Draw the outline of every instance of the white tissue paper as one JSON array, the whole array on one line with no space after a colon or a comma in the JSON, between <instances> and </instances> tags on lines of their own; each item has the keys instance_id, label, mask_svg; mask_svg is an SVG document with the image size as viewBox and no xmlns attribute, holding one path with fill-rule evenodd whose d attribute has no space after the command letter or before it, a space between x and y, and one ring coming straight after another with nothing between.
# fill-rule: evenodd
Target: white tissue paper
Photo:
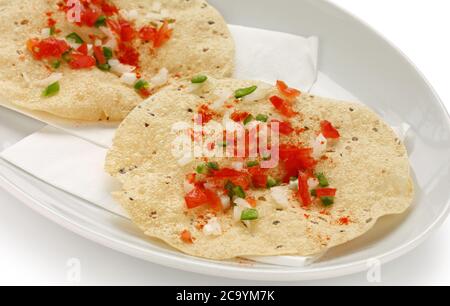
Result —
<instances>
[{"instance_id":1,"label":"white tissue paper","mask_svg":"<svg viewBox=\"0 0 450 306\"><path fill-rule=\"evenodd\" d=\"M116 128L115 124L96 123L84 124L58 118L42 113L22 110L10 105L2 103L7 107L51 125L30 136L1 153L1 157L36 177L58 188L108 210L126 217L126 213L121 208L111 197L111 192L120 188L117 182L104 172L104 161L107 150L111 145ZM318 38L305 38L289 34L235 26L230 27L237 46L237 60L235 77L245 79L257 79L272 83L278 79L285 80L289 85L315 94L331 96L346 100L356 100L353 96L317 70L318 46ZM319 257L278 256L274 257L252 257L248 259L268 264L299 267L303 267L311 263Z\"/></svg>"}]
</instances>

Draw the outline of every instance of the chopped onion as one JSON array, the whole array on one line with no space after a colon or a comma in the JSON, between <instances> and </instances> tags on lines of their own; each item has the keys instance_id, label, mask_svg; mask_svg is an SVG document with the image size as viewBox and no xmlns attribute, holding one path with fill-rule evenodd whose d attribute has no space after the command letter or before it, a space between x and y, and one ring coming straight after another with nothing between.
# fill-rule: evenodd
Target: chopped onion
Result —
<instances>
[{"instance_id":1,"label":"chopped onion","mask_svg":"<svg viewBox=\"0 0 450 306\"><path fill-rule=\"evenodd\" d=\"M125 65L121 63L117 60L116 59L112 59L108 61L108 63L111 67L111 71L121 76L126 73L130 73L134 71L136 68L136 67L128 65Z\"/></svg>"},{"instance_id":2,"label":"chopped onion","mask_svg":"<svg viewBox=\"0 0 450 306\"><path fill-rule=\"evenodd\" d=\"M244 209L251 209L252 207L247 201L241 198L236 198L235 200L234 198L234 203L238 206Z\"/></svg>"},{"instance_id":3,"label":"chopped onion","mask_svg":"<svg viewBox=\"0 0 450 306\"><path fill-rule=\"evenodd\" d=\"M204 234L208 235L217 236L222 235L222 228L217 218L216 217L212 217L212 218L208 220L208 222L203 228L203 230Z\"/></svg>"},{"instance_id":4,"label":"chopped onion","mask_svg":"<svg viewBox=\"0 0 450 306\"><path fill-rule=\"evenodd\" d=\"M289 188L292 190L298 190L299 188L298 183L298 179L294 180L293 180L289 182Z\"/></svg>"},{"instance_id":5,"label":"chopped onion","mask_svg":"<svg viewBox=\"0 0 450 306\"><path fill-rule=\"evenodd\" d=\"M128 11L124 9L121 9L119 12L120 15L124 18L128 20L134 21L135 20L139 17L138 11L136 10L132 10Z\"/></svg>"},{"instance_id":6,"label":"chopped onion","mask_svg":"<svg viewBox=\"0 0 450 306\"><path fill-rule=\"evenodd\" d=\"M222 206L223 209L226 210L230 208L231 206L231 202L230 197L226 195L222 195L220 198Z\"/></svg>"},{"instance_id":7,"label":"chopped onion","mask_svg":"<svg viewBox=\"0 0 450 306\"><path fill-rule=\"evenodd\" d=\"M152 85L157 86L161 86L167 83L169 79L169 72L166 68L162 68L151 80Z\"/></svg>"},{"instance_id":8,"label":"chopped onion","mask_svg":"<svg viewBox=\"0 0 450 306\"><path fill-rule=\"evenodd\" d=\"M42 87L46 87L54 83L59 81L63 76L63 74L61 73L52 73L50 76L44 79L36 81L33 82L34 85Z\"/></svg>"},{"instance_id":9,"label":"chopped onion","mask_svg":"<svg viewBox=\"0 0 450 306\"><path fill-rule=\"evenodd\" d=\"M232 168L237 171L239 171L243 170L244 166L243 162L233 162L232 164Z\"/></svg>"},{"instance_id":10,"label":"chopped onion","mask_svg":"<svg viewBox=\"0 0 450 306\"><path fill-rule=\"evenodd\" d=\"M41 30L41 34L43 38L47 38L51 36L51 29L49 28L45 28Z\"/></svg>"},{"instance_id":11,"label":"chopped onion","mask_svg":"<svg viewBox=\"0 0 450 306\"><path fill-rule=\"evenodd\" d=\"M316 159L318 159L323 156L327 149L327 139L322 135L324 134L320 134L313 142L312 144L313 152L313 157Z\"/></svg>"},{"instance_id":12,"label":"chopped onion","mask_svg":"<svg viewBox=\"0 0 450 306\"><path fill-rule=\"evenodd\" d=\"M308 186L309 190L311 190L316 189L319 185L319 180L316 178L309 178L307 181Z\"/></svg>"},{"instance_id":13,"label":"chopped onion","mask_svg":"<svg viewBox=\"0 0 450 306\"><path fill-rule=\"evenodd\" d=\"M233 209L233 219L235 222L239 222L241 221L241 217L243 209L241 207L237 206L236 205Z\"/></svg>"},{"instance_id":14,"label":"chopped onion","mask_svg":"<svg viewBox=\"0 0 450 306\"><path fill-rule=\"evenodd\" d=\"M131 73L127 72L128 73L124 73L121 77L120 80L124 83L131 86L135 84L137 80L137 77L135 73Z\"/></svg>"},{"instance_id":15,"label":"chopped onion","mask_svg":"<svg viewBox=\"0 0 450 306\"><path fill-rule=\"evenodd\" d=\"M218 110L218 109L222 108L226 101L233 95L233 91L229 89L219 89L214 92L215 97L216 95L217 97L217 98L212 104L210 107L214 110Z\"/></svg>"},{"instance_id":16,"label":"chopped onion","mask_svg":"<svg viewBox=\"0 0 450 306\"><path fill-rule=\"evenodd\" d=\"M77 49L82 45L78 43L77 43L70 39L69 40L65 39L66 43L72 48L76 50Z\"/></svg>"},{"instance_id":17,"label":"chopped onion","mask_svg":"<svg viewBox=\"0 0 450 306\"><path fill-rule=\"evenodd\" d=\"M100 27L100 30L108 37L108 41L106 42L105 47L107 47L113 50L117 49L118 44L117 41L116 37L112 31L109 27Z\"/></svg>"},{"instance_id":18,"label":"chopped onion","mask_svg":"<svg viewBox=\"0 0 450 306\"><path fill-rule=\"evenodd\" d=\"M274 187L270 189L272 198L273 198L280 208L287 208L289 204L289 199L288 190L286 186L280 186L278 187Z\"/></svg>"},{"instance_id":19,"label":"chopped onion","mask_svg":"<svg viewBox=\"0 0 450 306\"><path fill-rule=\"evenodd\" d=\"M96 39L94 42L94 45L97 46L102 46L103 44L103 43L100 39Z\"/></svg>"}]
</instances>

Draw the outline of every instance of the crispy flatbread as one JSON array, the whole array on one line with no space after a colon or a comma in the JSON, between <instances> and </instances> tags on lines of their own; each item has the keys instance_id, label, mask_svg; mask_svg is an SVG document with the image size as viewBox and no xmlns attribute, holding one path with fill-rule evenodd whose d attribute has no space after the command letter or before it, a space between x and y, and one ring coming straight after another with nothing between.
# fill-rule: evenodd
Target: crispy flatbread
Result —
<instances>
[{"instance_id":1,"label":"crispy flatbread","mask_svg":"<svg viewBox=\"0 0 450 306\"><path fill-rule=\"evenodd\" d=\"M249 229L241 223L234 222L230 211L216 215L224 233L217 236L207 235L195 226L195 218L198 213L187 209L184 198L183 184L186 173L193 172L202 161L198 159L184 166L180 166L177 159L171 154L172 142L175 136L171 132L171 125L181 121L192 123L193 111L202 104L216 100L214 93L217 89L236 89L257 85L261 88L269 85L252 81L222 80L209 82L200 92L190 93L186 91L187 84L164 89L134 110L123 122L117 132L113 147L107 156L106 170L123 184L122 190L116 192L114 196L130 215L135 224L149 236L157 238L188 254L211 259L226 259L240 256L313 255L361 236L374 226L379 218L386 215L404 213L411 203L413 196L413 187L406 148L394 132L381 118L366 106L302 94L294 103L294 109L301 114L290 121L296 126L307 127L305 131L295 136L299 142L307 144L318 135L321 120L328 120L338 128L341 138L334 144L330 146L317 167L317 171L326 173L330 184L338 190L334 205L328 208L315 204L308 209L302 208L297 199L291 199L288 208L280 210L269 190L258 190L254 192L260 217ZM255 101L246 99L235 106L237 111L278 116L268 97L277 93L277 88L269 86L267 97ZM180 240L180 232L188 230L194 239L194 243L190 244Z\"/></svg>"},{"instance_id":2,"label":"crispy flatbread","mask_svg":"<svg viewBox=\"0 0 450 306\"><path fill-rule=\"evenodd\" d=\"M57 10L57 1L31 0L17 1L0 0L0 37L2 44L0 51L0 75L1 99L26 109L47 112L64 118L94 121L104 119L115 121L122 120L134 107L143 101L131 86L123 84L115 74L103 72L96 68L77 70L71 70L66 63L55 71L63 73L63 77L60 81L60 93L54 97L42 98L43 87L34 82L48 78L50 74L44 63L33 59L26 46L27 40L34 38L41 38L41 30L46 27L47 19L46 12L54 12L52 18L57 21L56 28L63 31L55 36L59 39L74 31L86 40L89 34L96 33L103 38L104 34L96 28L81 27L68 23L64 13ZM141 55L140 65L143 78L149 80L157 74L160 69L167 68L172 77L176 74L190 76L202 71L217 77L231 76L233 70L234 52L234 43L226 24L221 15L204 0L166 0L162 1L146 0L127 1L123 0L112 1L119 8L129 12L135 10L139 13L136 22L137 28L148 23L147 13L151 13L155 3L161 3L161 10L171 18L175 19L172 38L154 53L150 53L150 45L142 43L138 48Z\"/></svg>"}]
</instances>

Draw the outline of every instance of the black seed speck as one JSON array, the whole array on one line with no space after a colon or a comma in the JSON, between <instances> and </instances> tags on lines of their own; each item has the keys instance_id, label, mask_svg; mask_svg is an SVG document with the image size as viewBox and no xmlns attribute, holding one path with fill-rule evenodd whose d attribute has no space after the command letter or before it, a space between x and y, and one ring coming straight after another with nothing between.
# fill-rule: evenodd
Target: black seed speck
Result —
<instances>
[{"instance_id":1,"label":"black seed speck","mask_svg":"<svg viewBox=\"0 0 450 306\"><path fill-rule=\"evenodd\" d=\"M146 123L144 124L146 128L150 126L148 125L150 124Z\"/></svg>"},{"instance_id":2,"label":"black seed speck","mask_svg":"<svg viewBox=\"0 0 450 306\"><path fill-rule=\"evenodd\" d=\"M278 221L275 221L274 220L273 225L278 225L282 222Z\"/></svg>"},{"instance_id":3,"label":"black seed speck","mask_svg":"<svg viewBox=\"0 0 450 306\"><path fill-rule=\"evenodd\" d=\"M349 108L350 112L353 112L355 110L353 108Z\"/></svg>"},{"instance_id":4,"label":"black seed speck","mask_svg":"<svg viewBox=\"0 0 450 306\"><path fill-rule=\"evenodd\" d=\"M352 140L353 141L355 142L359 140L357 137L353 137Z\"/></svg>"},{"instance_id":5,"label":"black seed speck","mask_svg":"<svg viewBox=\"0 0 450 306\"><path fill-rule=\"evenodd\" d=\"M213 21L208 21L209 26L210 25L214 25L216 23Z\"/></svg>"}]
</instances>

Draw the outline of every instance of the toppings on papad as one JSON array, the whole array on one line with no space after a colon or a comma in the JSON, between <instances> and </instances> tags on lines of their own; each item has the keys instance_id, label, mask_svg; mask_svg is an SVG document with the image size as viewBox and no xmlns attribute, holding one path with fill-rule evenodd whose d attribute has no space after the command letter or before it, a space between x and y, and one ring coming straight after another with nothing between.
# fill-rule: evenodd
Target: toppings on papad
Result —
<instances>
[{"instance_id":1,"label":"toppings on papad","mask_svg":"<svg viewBox=\"0 0 450 306\"><path fill-rule=\"evenodd\" d=\"M242 256L313 255L356 238L370 230L379 218L385 215L402 213L409 207L413 196L413 188L406 149L398 140L391 128L365 106L321 98L302 93L281 81L273 86L256 81L218 80L205 73L176 82L158 92L129 114L116 133L114 144L107 157L106 170L122 183L122 190L113 193L116 198L146 235L160 239L188 254L211 259L227 259ZM193 90L192 85L202 84Z\"/></svg>"},{"instance_id":2,"label":"toppings on papad","mask_svg":"<svg viewBox=\"0 0 450 306\"><path fill-rule=\"evenodd\" d=\"M119 0L95 0L63 1L24 0L18 5L12 1L3 1L0 5L0 33L4 46L0 52L2 67L0 82L4 99L26 109L48 112L64 118L94 121L107 119L113 121L122 120L134 107L172 81L181 77L192 77L197 85L203 80L196 75L201 72L217 77L230 76L233 70L234 44L226 23L217 11L204 1L200 0L183 1L179 0L166 0L162 1L148 0L129 1ZM38 84L47 78L53 73L62 73L59 91L48 95L42 94L46 87Z\"/></svg>"}]
</instances>

